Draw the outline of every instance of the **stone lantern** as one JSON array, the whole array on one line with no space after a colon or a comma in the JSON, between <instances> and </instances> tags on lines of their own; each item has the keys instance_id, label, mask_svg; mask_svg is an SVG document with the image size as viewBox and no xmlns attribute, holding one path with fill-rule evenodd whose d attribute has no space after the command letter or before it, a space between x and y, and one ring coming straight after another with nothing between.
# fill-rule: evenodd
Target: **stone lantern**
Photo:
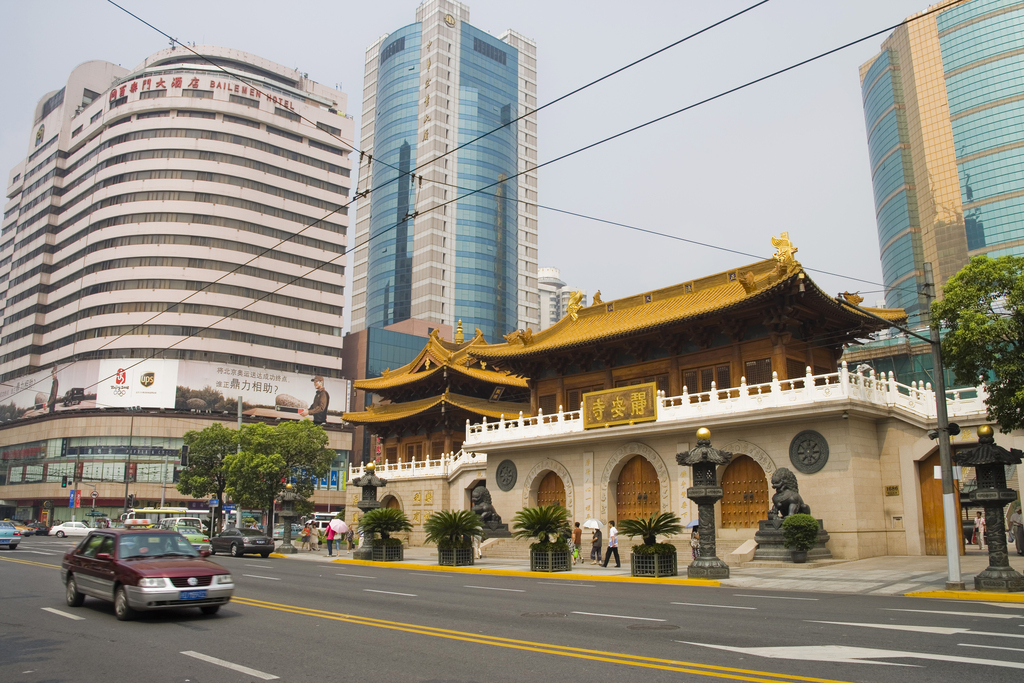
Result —
<instances>
[{"instance_id":1,"label":"stone lantern","mask_svg":"<svg viewBox=\"0 0 1024 683\"><path fill-rule=\"evenodd\" d=\"M285 490L279 498L282 508L278 516L283 521L283 543L277 548L277 552L284 554L296 554L300 551L291 544L291 527L294 519L298 516L295 510L295 502L300 496L293 491L292 483L288 483ZM272 537L273 529L271 529L271 539Z\"/></svg>"},{"instance_id":2,"label":"stone lantern","mask_svg":"<svg viewBox=\"0 0 1024 683\"><path fill-rule=\"evenodd\" d=\"M975 577L975 588L979 591L1010 592L1024 591L1024 576L1012 569L1009 564L1006 532L1002 511L1006 505L1016 500L1017 493L1006 486L1005 466L1022 462L1022 452L1017 449L1007 450L995 444L992 427L983 425L978 428L979 445L975 448L957 453L954 457L955 464L972 466L976 468L977 488L968 494L968 500L975 505L983 507L986 524L985 541L988 546L989 566Z\"/></svg>"},{"instance_id":3,"label":"stone lantern","mask_svg":"<svg viewBox=\"0 0 1024 683\"><path fill-rule=\"evenodd\" d=\"M717 466L728 465L734 454L713 448L710 441L711 434L708 429L702 428L697 431L697 446L688 452L676 454L677 464L692 467L692 486L687 489L686 496L698 504L698 524L700 556L689 565L687 571L688 578L719 579L728 579L730 574L728 564L716 557L716 546L714 504L723 498L723 490L717 481Z\"/></svg>"},{"instance_id":4,"label":"stone lantern","mask_svg":"<svg viewBox=\"0 0 1024 683\"><path fill-rule=\"evenodd\" d=\"M375 465L372 461L365 465L364 475L351 480L352 486L362 487L362 497L356 504L359 510L364 514L370 510L380 508L380 503L377 499L377 488L387 486L387 481L375 475ZM353 552L353 559L372 560L373 538L364 536L363 541L359 548Z\"/></svg>"}]
</instances>

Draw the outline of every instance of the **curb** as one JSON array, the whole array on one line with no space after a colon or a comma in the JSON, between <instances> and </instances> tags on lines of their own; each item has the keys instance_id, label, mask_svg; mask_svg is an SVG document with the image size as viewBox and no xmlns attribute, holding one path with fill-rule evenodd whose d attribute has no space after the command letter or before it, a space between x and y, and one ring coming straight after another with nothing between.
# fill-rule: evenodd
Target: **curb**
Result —
<instances>
[{"instance_id":1,"label":"curb","mask_svg":"<svg viewBox=\"0 0 1024 683\"><path fill-rule=\"evenodd\" d=\"M282 558L289 558L289 555L282 554L280 553L273 552L269 554L269 557Z\"/></svg>"},{"instance_id":2,"label":"curb","mask_svg":"<svg viewBox=\"0 0 1024 683\"><path fill-rule=\"evenodd\" d=\"M1001 602L1024 603L1024 594L1018 593L985 592L979 591L959 591L938 590L934 591L920 591L904 593L904 597L931 598L984 601L993 602Z\"/></svg>"},{"instance_id":3,"label":"curb","mask_svg":"<svg viewBox=\"0 0 1024 683\"><path fill-rule=\"evenodd\" d=\"M595 581L648 584L685 585L694 586L719 587L722 581L684 578L664 578L575 574L571 572L542 572L466 567L454 567L426 564L416 564L348 559L333 559L332 563L423 571L435 571L481 575L511 576L565 580Z\"/></svg>"}]
</instances>

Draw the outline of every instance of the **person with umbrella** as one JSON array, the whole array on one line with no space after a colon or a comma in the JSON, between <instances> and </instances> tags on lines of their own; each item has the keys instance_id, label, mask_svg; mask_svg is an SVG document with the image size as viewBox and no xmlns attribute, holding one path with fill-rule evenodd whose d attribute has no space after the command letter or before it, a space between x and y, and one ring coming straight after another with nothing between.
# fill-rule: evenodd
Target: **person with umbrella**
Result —
<instances>
[{"instance_id":1,"label":"person with umbrella","mask_svg":"<svg viewBox=\"0 0 1024 683\"><path fill-rule=\"evenodd\" d=\"M329 521L326 535L327 541L328 557L333 556L333 542L336 537L339 537L338 548L339 557L341 553L340 536L344 534L348 531L348 527L343 520L335 518Z\"/></svg>"},{"instance_id":2,"label":"person with umbrella","mask_svg":"<svg viewBox=\"0 0 1024 683\"><path fill-rule=\"evenodd\" d=\"M591 564L598 564L601 558L602 536L601 528L602 524L598 519L590 518L583 522L582 527L592 529L593 531L592 539Z\"/></svg>"}]
</instances>

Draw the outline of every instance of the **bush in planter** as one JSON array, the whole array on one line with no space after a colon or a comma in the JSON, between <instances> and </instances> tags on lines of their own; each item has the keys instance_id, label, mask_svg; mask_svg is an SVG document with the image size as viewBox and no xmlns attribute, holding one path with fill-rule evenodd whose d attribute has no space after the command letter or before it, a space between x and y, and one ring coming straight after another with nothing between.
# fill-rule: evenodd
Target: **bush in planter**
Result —
<instances>
[{"instance_id":1,"label":"bush in planter","mask_svg":"<svg viewBox=\"0 0 1024 683\"><path fill-rule=\"evenodd\" d=\"M391 539L389 534L405 531L409 531L413 528L406 515L402 510L395 508L378 508L366 512L362 517L359 523L366 539L374 539L376 534L380 534L381 540L381 545L395 545L389 541L394 541L401 545L400 539Z\"/></svg>"},{"instance_id":2,"label":"bush in planter","mask_svg":"<svg viewBox=\"0 0 1024 683\"><path fill-rule=\"evenodd\" d=\"M569 512L564 506L554 505L525 508L516 513L512 521L513 531L511 535L515 538L536 538L538 542L531 544L531 551L546 552L568 550L568 540L571 534L569 523Z\"/></svg>"},{"instance_id":3,"label":"bush in planter","mask_svg":"<svg viewBox=\"0 0 1024 683\"><path fill-rule=\"evenodd\" d=\"M786 517L782 524L785 547L800 552L805 552L813 548L817 540L819 529L819 522L810 514L794 514Z\"/></svg>"},{"instance_id":4,"label":"bush in planter","mask_svg":"<svg viewBox=\"0 0 1024 683\"><path fill-rule=\"evenodd\" d=\"M619 523L619 532L632 538L638 536L644 540L642 545L634 546L632 551L631 572L634 576L643 575L665 576L677 574L676 547L668 543L656 543L657 535L668 536L682 533L684 529L678 516L671 512L658 514L652 513L649 517L623 520Z\"/></svg>"},{"instance_id":5,"label":"bush in planter","mask_svg":"<svg viewBox=\"0 0 1024 683\"><path fill-rule=\"evenodd\" d=\"M480 517L470 510L441 510L430 515L424 523L427 543L437 543L439 564L448 565L470 565L474 563L473 550L473 538L483 538L483 526Z\"/></svg>"}]
</instances>

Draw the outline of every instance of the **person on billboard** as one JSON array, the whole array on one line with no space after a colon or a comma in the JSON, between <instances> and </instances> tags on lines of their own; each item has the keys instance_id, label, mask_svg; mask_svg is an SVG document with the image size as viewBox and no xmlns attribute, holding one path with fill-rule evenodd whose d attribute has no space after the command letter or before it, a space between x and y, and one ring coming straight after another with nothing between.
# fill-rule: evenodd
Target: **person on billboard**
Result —
<instances>
[{"instance_id":1,"label":"person on billboard","mask_svg":"<svg viewBox=\"0 0 1024 683\"><path fill-rule=\"evenodd\" d=\"M59 385L56 374L56 364L51 369L51 375L52 381L47 405L48 405L48 413L54 413L58 398L58 387Z\"/></svg>"},{"instance_id":2,"label":"person on billboard","mask_svg":"<svg viewBox=\"0 0 1024 683\"><path fill-rule=\"evenodd\" d=\"M300 409L299 413L304 416L309 415L315 424L326 424L326 420L330 397L324 386L324 378L321 376L315 376L312 381L314 384L316 392L312 405L307 409Z\"/></svg>"}]
</instances>

